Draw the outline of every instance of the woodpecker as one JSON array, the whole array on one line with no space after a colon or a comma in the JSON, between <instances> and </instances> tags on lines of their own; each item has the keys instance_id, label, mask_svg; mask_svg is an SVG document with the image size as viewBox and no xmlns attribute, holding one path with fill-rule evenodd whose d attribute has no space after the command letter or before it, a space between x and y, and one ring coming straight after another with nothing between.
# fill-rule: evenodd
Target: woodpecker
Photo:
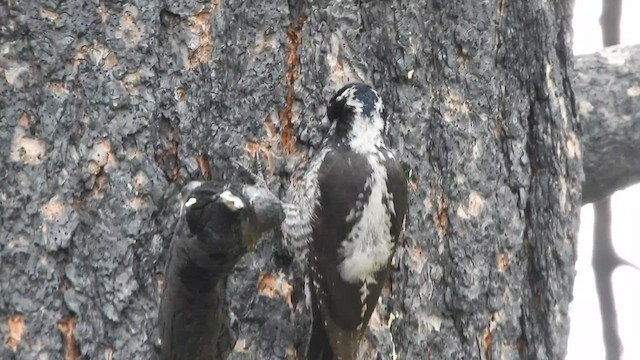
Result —
<instances>
[{"instance_id":1,"label":"woodpecker","mask_svg":"<svg viewBox=\"0 0 640 360\"><path fill-rule=\"evenodd\" d=\"M313 320L307 358L322 360L350 360L355 358L359 344L389 274L391 262L407 214L407 177L394 153L385 143L388 128L382 99L372 87L361 83L353 83L343 87L331 98L327 107L327 116L332 126L318 153L312 160L301 181L294 185L292 204L284 206L285 218L281 228L285 245L306 263Z\"/></svg>"}]
</instances>

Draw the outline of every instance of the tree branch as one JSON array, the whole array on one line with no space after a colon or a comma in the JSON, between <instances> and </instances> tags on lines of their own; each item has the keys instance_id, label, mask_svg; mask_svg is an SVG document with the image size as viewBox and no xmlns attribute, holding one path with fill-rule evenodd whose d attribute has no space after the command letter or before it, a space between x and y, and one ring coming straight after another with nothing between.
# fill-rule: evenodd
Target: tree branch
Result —
<instances>
[{"instance_id":1,"label":"tree branch","mask_svg":"<svg viewBox=\"0 0 640 360\"><path fill-rule=\"evenodd\" d=\"M226 189L211 182L204 183L194 182L185 186L182 211L171 244L170 255L165 272L166 284L160 307L161 359L221 359L226 357L234 347L235 338L230 329L228 314L225 304L226 279L241 256L251 250L262 233L277 226L284 218L279 200L264 187L247 185L237 185Z\"/></svg>"},{"instance_id":2,"label":"tree branch","mask_svg":"<svg viewBox=\"0 0 640 360\"><path fill-rule=\"evenodd\" d=\"M640 74L637 70L640 66L640 45L626 47L611 47L597 53L576 57L575 62L575 74L573 85L576 94L578 111L582 128L582 146L585 181L583 185L583 203L590 203L612 194L616 191L640 182Z\"/></svg>"},{"instance_id":3,"label":"tree branch","mask_svg":"<svg viewBox=\"0 0 640 360\"><path fill-rule=\"evenodd\" d=\"M594 204L595 217L594 228L594 241L592 263L600 308L603 329L602 332L607 356L607 360L614 360L620 358L622 345L618 334L617 315L612 284L612 274L616 267L620 265L620 260L613 247L611 235L611 202L609 196Z\"/></svg>"},{"instance_id":4,"label":"tree branch","mask_svg":"<svg viewBox=\"0 0 640 360\"><path fill-rule=\"evenodd\" d=\"M602 321L602 330L607 360L619 360L622 346L618 332L616 307L612 283L612 273L620 260L613 246L611 230L611 197L607 196L594 204L594 236L592 261ZM602 14L600 20L604 47L618 45L620 40L621 0L602 0Z\"/></svg>"}]
</instances>

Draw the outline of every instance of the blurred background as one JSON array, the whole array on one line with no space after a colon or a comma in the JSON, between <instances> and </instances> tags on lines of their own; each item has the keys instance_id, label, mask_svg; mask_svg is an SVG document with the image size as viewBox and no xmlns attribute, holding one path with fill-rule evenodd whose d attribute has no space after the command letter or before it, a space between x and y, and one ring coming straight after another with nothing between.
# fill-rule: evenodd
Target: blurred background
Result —
<instances>
[{"instance_id":1,"label":"blurred background","mask_svg":"<svg viewBox=\"0 0 640 360\"><path fill-rule=\"evenodd\" d=\"M611 277L618 329L622 353L620 357L611 354L607 357L603 338L601 314L592 262L594 243L594 205L587 205L582 207L578 249L577 274L574 287L574 299L570 307L571 327L568 348L567 360L589 359L616 359L635 360L640 359L640 271L628 265L622 265L615 268ZM611 198L611 218L610 229L613 248L623 261L640 267L640 231L637 226L640 220L640 184L614 194ZM574 40L574 54L578 55L595 52L603 48L602 28L599 21L603 8L603 0L575 0L573 24ZM620 27L620 45L640 44L640 0L622 0Z\"/></svg>"}]
</instances>

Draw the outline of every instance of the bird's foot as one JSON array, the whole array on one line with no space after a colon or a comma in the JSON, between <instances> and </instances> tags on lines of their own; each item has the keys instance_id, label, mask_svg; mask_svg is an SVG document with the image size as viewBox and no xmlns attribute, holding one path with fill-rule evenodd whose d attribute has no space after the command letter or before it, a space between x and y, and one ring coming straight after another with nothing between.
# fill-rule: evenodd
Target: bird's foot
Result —
<instances>
[{"instance_id":1,"label":"bird's foot","mask_svg":"<svg viewBox=\"0 0 640 360\"><path fill-rule=\"evenodd\" d=\"M252 166L255 167L255 171L251 169L239 161L235 160L236 159L232 160L233 164L239 169L243 171L250 176L256 186L263 187L267 188L267 186L263 171L260 157L259 152L256 152Z\"/></svg>"}]
</instances>

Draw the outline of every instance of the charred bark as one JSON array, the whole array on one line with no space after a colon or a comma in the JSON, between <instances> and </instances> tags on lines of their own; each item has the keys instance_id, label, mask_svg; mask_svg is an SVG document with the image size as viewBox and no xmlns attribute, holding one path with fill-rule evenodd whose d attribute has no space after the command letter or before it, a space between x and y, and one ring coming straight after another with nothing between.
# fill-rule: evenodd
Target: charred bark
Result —
<instances>
[{"instance_id":1,"label":"charred bark","mask_svg":"<svg viewBox=\"0 0 640 360\"><path fill-rule=\"evenodd\" d=\"M283 215L279 199L260 187L236 185L230 187L212 183L196 183L187 187L182 202L182 215L178 221L171 244L168 262L164 273L166 282L159 311L161 348L160 360L193 359L225 359L235 346L236 334L232 331L226 303L226 280L241 256L252 250L262 233L276 227L282 220Z\"/></svg>"}]
</instances>

